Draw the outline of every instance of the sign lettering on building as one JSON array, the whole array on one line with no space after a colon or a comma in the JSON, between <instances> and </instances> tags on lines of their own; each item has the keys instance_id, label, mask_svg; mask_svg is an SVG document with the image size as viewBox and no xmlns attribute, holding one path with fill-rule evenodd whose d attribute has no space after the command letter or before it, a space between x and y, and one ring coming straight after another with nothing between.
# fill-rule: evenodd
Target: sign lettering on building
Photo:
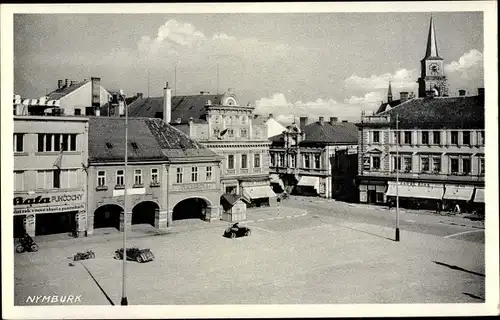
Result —
<instances>
[{"instance_id":1,"label":"sign lettering on building","mask_svg":"<svg viewBox=\"0 0 500 320\"><path fill-rule=\"evenodd\" d=\"M44 213L61 212L79 210L85 209L84 197L82 191L77 193L71 193L43 194L35 196L16 196L13 198L14 214L25 214Z\"/></svg>"},{"instance_id":2,"label":"sign lettering on building","mask_svg":"<svg viewBox=\"0 0 500 320\"><path fill-rule=\"evenodd\" d=\"M176 191L189 191L198 190L215 189L217 184L213 183L194 183L196 184L191 184L173 185L171 190Z\"/></svg>"}]
</instances>

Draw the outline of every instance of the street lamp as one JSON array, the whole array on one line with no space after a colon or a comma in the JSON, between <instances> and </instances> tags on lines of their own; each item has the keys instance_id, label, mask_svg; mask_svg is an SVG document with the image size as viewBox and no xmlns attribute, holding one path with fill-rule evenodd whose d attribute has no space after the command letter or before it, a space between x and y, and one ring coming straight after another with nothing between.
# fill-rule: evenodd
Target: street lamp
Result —
<instances>
[{"instance_id":1,"label":"street lamp","mask_svg":"<svg viewBox=\"0 0 500 320\"><path fill-rule=\"evenodd\" d=\"M122 292L121 305L123 306L128 305L128 302L126 292L126 263L127 259L126 244L127 217L127 185L128 153L128 112L127 108L124 94L122 90L120 90L120 95L123 99L124 103L125 121L125 139L124 174L124 186L125 184L124 193L124 207L123 243L122 276Z\"/></svg>"},{"instance_id":2,"label":"street lamp","mask_svg":"<svg viewBox=\"0 0 500 320\"><path fill-rule=\"evenodd\" d=\"M401 165L401 162L399 156L399 146L398 148L400 137L399 129L398 122L399 124L398 114L396 114L396 132L398 136L397 135L396 144L396 222L395 237L395 241L399 242L400 240L399 219L399 169Z\"/></svg>"}]
</instances>

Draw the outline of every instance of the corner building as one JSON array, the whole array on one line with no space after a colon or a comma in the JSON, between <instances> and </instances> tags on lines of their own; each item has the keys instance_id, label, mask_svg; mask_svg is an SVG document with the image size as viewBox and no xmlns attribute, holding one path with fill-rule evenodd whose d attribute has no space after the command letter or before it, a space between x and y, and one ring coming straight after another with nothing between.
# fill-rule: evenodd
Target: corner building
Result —
<instances>
[{"instance_id":1,"label":"corner building","mask_svg":"<svg viewBox=\"0 0 500 320\"><path fill-rule=\"evenodd\" d=\"M84 236L87 228L86 192L87 188L86 169L88 150L88 119L79 117L49 116L38 116L27 115L23 116L14 116L13 152L14 158L14 193L13 197L14 213L14 237L20 237L26 232L32 236L60 233L69 233L79 236Z\"/></svg>"}]
</instances>

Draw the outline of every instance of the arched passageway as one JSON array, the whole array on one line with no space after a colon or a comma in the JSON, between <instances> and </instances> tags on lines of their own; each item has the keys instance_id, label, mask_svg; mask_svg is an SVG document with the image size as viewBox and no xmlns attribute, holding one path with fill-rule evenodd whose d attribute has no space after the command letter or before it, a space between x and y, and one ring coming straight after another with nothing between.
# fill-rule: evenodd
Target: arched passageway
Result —
<instances>
[{"instance_id":1,"label":"arched passageway","mask_svg":"<svg viewBox=\"0 0 500 320\"><path fill-rule=\"evenodd\" d=\"M180 202L174 207L172 217L173 220L194 219L198 219L205 220L205 217L209 214L208 210L209 204L206 200L199 198L190 198L184 200Z\"/></svg>"},{"instance_id":2,"label":"arched passageway","mask_svg":"<svg viewBox=\"0 0 500 320\"><path fill-rule=\"evenodd\" d=\"M118 205L110 204L101 206L95 210L94 215L94 229L103 228L113 228L120 229L120 217L124 209Z\"/></svg>"},{"instance_id":3,"label":"arched passageway","mask_svg":"<svg viewBox=\"0 0 500 320\"><path fill-rule=\"evenodd\" d=\"M149 224L155 227L155 220L156 212L159 211L159 206L155 202L149 201L143 201L134 206L132 210L132 224Z\"/></svg>"}]
</instances>

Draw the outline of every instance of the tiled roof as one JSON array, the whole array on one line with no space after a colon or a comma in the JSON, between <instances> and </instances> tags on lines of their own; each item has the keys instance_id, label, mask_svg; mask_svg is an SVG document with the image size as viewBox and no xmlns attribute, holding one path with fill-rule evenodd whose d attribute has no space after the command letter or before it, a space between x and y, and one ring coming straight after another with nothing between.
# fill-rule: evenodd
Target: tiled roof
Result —
<instances>
[{"instance_id":1,"label":"tiled roof","mask_svg":"<svg viewBox=\"0 0 500 320\"><path fill-rule=\"evenodd\" d=\"M215 153L202 145L186 136L185 134L169 125L165 124L161 119L139 118L128 118L128 157L129 161L155 160L167 160L179 157L216 157ZM105 117L89 117L89 158L90 162L104 161L123 161L124 157L125 143L125 118Z\"/></svg>"},{"instance_id":2,"label":"tiled roof","mask_svg":"<svg viewBox=\"0 0 500 320\"><path fill-rule=\"evenodd\" d=\"M241 195L233 194L223 194L221 197L223 200L227 202L231 206L241 198Z\"/></svg>"},{"instance_id":3,"label":"tiled roof","mask_svg":"<svg viewBox=\"0 0 500 320\"><path fill-rule=\"evenodd\" d=\"M484 129L484 96L467 96L465 97L447 97L425 98L416 98L405 102L397 107L382 113L379 115L385 115L389 114L394 126L397 113L398 115L400 128L420 128L424 129L429 128L447 128L451 129L455 128L466 129Z\"/></svg>"},{"instance_id":4,"label":"tiled roof","mask_svg":"<svg viewBox=\"0 0 500 320\"><path fill-rule=\"evenodd\" d=\"M58 100L70 93L78 89L87 83L91 81L89 80L85 81L82 81L74 84L70 86L55 90L48 94L47 100Z\"/></svg>"},{"instance_id":5,"label":"tiled roof","mask_svg":"<svg viewBox=\"0 0 500 320\"><path fill-rule=\"evenodd\" d=\"M205 120L206 110L205 112L205 107L207 100L210 100L212 104L216 105L221 103L222 94L216 95L209 95L206 94L202 95L176 96L172 96L171 109L171 122L175 122L179 117L182 123L188 122L190 118L193 118L194 122L201 122ZM129 116L136 117L148 117L153 118L159 113L163 113L163 107L164 97L153 97L151 98L138 98L129 105Z\"/></svg>"},{"instance_id":6,"label":"tiled roof","mask_svg":"<svg viewBox=\"0 0 500 320\"><path fill-rule=\"evenodd\" d=\"M332 123L324 121L322 125L317 122L310 123L304 127L303 131L305 134L305 139L300 143L303 144L315 143L336 144L357 144L358 136L357 137L358 130L357 126L353 123L336 122ZM273 142L280 142L284 141L283 134L280 134L269 138Z\"/></svg>"},{"instance_id":7,"label":"tiled roof","mask_svg":"<svg viewBox=\"0 0 500 320\"><path fill-rule=\"evenodd\" d=\"M386 111L387 104L388 105L392 106L390 107L392 108L400 104L401 102L401 100L394 100L390 103L386 102L381 104L379 108L378 109L375 114L377 114Z\"/></svg>"}]
</instances>

